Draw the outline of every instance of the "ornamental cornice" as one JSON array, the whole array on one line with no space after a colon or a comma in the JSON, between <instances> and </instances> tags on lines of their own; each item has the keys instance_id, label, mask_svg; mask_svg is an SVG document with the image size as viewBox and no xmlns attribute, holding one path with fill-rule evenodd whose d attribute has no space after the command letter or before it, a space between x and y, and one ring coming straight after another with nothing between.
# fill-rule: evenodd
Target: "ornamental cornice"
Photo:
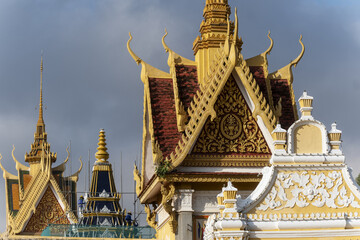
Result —
<instances>
[{"instance_id":1,"label":"ornamental cornice","mask_svg":"<svg viewBox=\"0 0 360 240\"><path fill-rule=\"evenodd\" d=\"M181 165L181 166L192 167L262 167L269 166L269 162L270 161L261 159L262 160L256 159L250 159L246 162L242 161L242 162L227 160L221 160L217 161L213 160L209 161L184 161Z\"/></svg>"},{"instance_id":2,"label":"ornamental cornice","mask_svg":"<svg viewBox=\"0 0 360 240\"><path fill-rule=\"evenodd\" d=\"M234 182L260 182L260 178L258 177L254 177L254 174L249 176L250 175L244 174L235 174L237 175L232 174L228 174L216 175L212 173L213 174L202 174L196 175L194 176L190 174L185 176L179 175L174 174L168 175L164 178L168 181L175 182L210 182L208 183L214 182L218 182L222 183L227 182L229 178L231 178L233 183Z\"/></svg>"}]
</instances>

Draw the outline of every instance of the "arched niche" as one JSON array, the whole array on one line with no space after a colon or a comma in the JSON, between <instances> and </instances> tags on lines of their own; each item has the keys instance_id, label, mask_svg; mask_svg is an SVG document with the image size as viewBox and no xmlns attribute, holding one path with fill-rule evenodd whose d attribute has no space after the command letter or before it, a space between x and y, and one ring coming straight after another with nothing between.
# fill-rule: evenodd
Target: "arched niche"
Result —
<instances>
[{"instance_id":1,"label":"arched niche","mask_svg":"<svg viewBox=\"0 0 360 240\"><path fill-rule=\"evenodd\" d=\"M289 153L298 154L323 154L327 153L327 135L325 126L321 123L315 120L311 120L301 121L301 120L296 122L290 127L288 131L289 135L288 141L289 150L288 148Z\"/></svg>"}]
</instances>

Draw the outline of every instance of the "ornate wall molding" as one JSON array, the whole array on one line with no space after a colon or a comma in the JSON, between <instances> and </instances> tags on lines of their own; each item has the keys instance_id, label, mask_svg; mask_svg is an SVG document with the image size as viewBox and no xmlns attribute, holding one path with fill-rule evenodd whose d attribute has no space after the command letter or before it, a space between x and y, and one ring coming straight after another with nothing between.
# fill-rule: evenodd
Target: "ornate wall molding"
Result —
<instances>
[{"instance_id":1,"label":"ornate wall molding","mask_svg":"<svg viewBox=\"0 0 360 240\"><path fill-rule=\"evenodd\" d=\"M313 206L317 208L327 207L328 208L338 209L350 207L350 206L356 209L360 209L359 203L353 194L344 183L342 173L341 171L337 171L317 172L308 170L310 171L301 171L290 173L284 172L282 171L278 173L275 183L271 190L262 203L255 209L261 211L272 210L277 211L288 208L293 208L296 206L300 208L304 208L309 206Z\"/></svg>"}]
</instances>

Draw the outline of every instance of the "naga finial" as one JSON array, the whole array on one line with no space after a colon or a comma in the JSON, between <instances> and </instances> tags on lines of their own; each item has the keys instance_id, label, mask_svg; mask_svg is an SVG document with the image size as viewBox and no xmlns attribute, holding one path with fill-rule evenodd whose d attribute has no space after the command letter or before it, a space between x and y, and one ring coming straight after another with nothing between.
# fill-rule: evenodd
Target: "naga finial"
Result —
<instances>
[{"instance_id":1,"label":"naga finial","mask_svg":"<svg viewBox=\"0 0 360 240\"><path fill-rule=\"evenodd\" d=\"M0 153L0 168L2 169L3 173L3 178L5 179L10 178L15 179L18 177L12 174L7 171L6 170L3 166L1 160L2 160L2 156Z\"/></svg>"},{"instance_id":2,"label":"naga finial","mask_svg":"<svg viewBox=\"0 0 360 240\"><path fill-rule=\"evenodd\" d=\"M79 158L80 164L80 166L77 172L73 174L74 177L74 175L78 176L81 171L83 167L83 164L82 157Z\"/></svg>"},{"instance_id":3,"label":"naga finial","mask_svg":"<svg viewBox=\"0 0 360 240\"><path fill-rule=\"evenodd\" d=\"M162 43L164 48L167 53L168 51L169 53L170 49L165 42L165 38L168 34L166 27L165 29L165 33L162 38Z\"/></svg>"},{"instance_id":4,"label":"naga finial","mask_svg":"<svg viewBox=\"0 0 360 240\"><path fill-rule=\"evenodd\" d=\"M302 49L300 53L297 58L292 61L291 60L290 66L292 66L296 67L299 62L303 56L305 51L305 47L302 41L302 35L300 35L299 41L300 45L301 43Z\"/></svg>"},{"instance_id":5,"label":"naga finial","mask_svg":"<svg viewBox=\"0 0 360 240\"><path fill-rule=\"evenodd\" d=\"M129 37L130 37L127 43L127 47L129 54L130 54L137 64L138 66L142 61L142 59L137 56L132 50L130 46L130 41L131 43L132 37L131 32L129 32Z\"/></svg>"},{"instance_id":6,"label":"naga finial","mask_svg":"<svg viewBox=\"0 0 360 240\"><path fill-rule=\"evenodd\" d=\"M229 14L227 14L227 33L226 38L224 44L224 49L225 53L228 57L230 49L230 25Z\"/></svg>"},{"instance_id":7,"label":"naga finial","mask_svg":"<svg viewBox=\"0 0 360 240\"><path fill-rule=\"evenodd\" d=\"M270 45L266 51L265 50L265 55L269 55L273 47L274 43L274 42L270 35L271 34L270 29L267 36L270 41Z\"/></svg>"},{"instance_id":8,"label":"naga finial","mask_svg":"<svg viewBox=\"0 0 360 240\"><path fill-rule=\"evenodd\" d=\"M235 13L234 11L235 20L235 24L234 35L233 42L235 45L238 37L238 20L237 9L235 6Z\"/></svg>"},{"instance_id":9,"label":"naga finial","mask_svg":"<svg viewBox=\"0 0 360 240\"><path fill-rule=\"evenodd\" d=\"M21 163L16 159L14 155L15 147L13 144L13 149L11 155L12 153L12 157L14 161L16 164L16 169L19 170L19 169L24 170L29 170L29 167L26 166Z\"/></svg>"},{"instance_id":10,"label":"naga finial","mask_svg":"<svg viewBox=\"0 0 360 240\"><path fill-rule=\"evenodd\" d=\"M76 182L78 181L79 175L81 171L83 166L82 157L79 158L80 164L80 166L77 172L76 172L70 176L68 177L71 178Z\"/></svg>"}]
</instances>

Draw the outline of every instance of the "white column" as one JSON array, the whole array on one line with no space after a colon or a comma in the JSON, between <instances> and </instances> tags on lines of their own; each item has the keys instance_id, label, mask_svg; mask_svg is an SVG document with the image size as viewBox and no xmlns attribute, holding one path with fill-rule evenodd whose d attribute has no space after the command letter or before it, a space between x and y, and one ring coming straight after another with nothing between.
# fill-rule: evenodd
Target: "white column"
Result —
<instances>
[{"instance_id":1,"label":"white column","mask_svg":"<svg viewBox=\"0 0 360 240\"><path fill-rule=\"evenodd\" d=\"M178 230L176 234L176 239L179 240L192 240L193 233L192 224L192 216L194 211L192 205L192 197L194 190L192 189L180 189L179 192L178 204L177 208L178 212Z\"/></svg>"}]
</instances>

